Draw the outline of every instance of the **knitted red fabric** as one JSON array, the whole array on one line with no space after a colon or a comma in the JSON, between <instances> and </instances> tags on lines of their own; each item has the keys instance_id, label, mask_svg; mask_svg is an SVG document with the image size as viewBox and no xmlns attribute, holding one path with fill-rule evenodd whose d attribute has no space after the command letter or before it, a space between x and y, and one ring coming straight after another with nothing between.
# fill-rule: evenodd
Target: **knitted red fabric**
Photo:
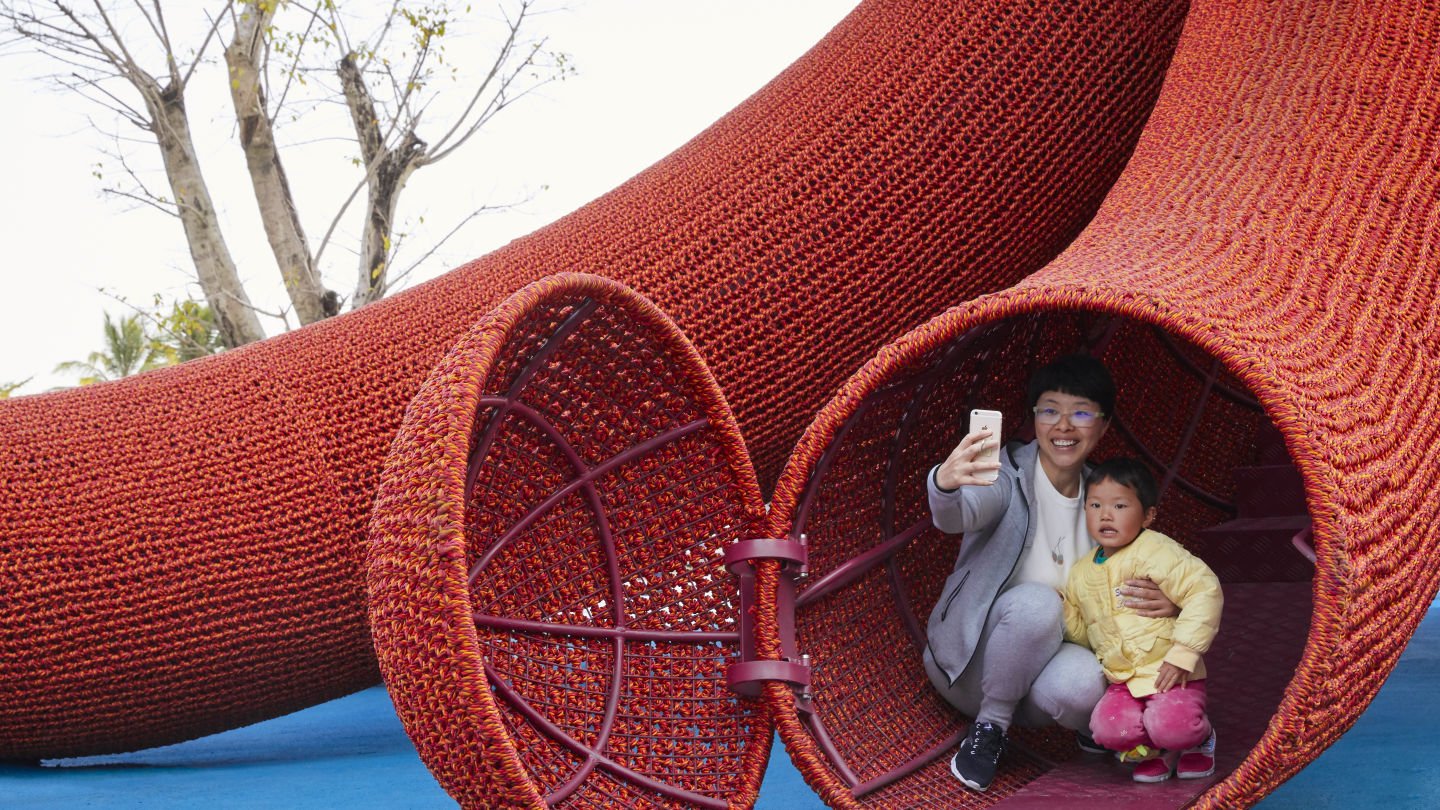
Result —
<instances>
[{"instance_id":1,"label":"knitted red fabric","mask_svg":"<svg viewBox=\"0 0 1440 810\"><path fill-rule=\"evenodd\" d=\"M464 806L540 803L602 806L660 794L665 804L719 808L752 803L767 760L771 731L758 702L739 703L724 683L724 666L738 652L739 628L733 581L718 563L734 538L758 536L765 512L738 429L704 363L670 321L636 295L598 277L560 275L526 287L463 338L436 369L415 399L391 453L376 501L369 558L370 616L386 682L410 736L441 785Z\"/></svg>"},{"instance_id":2,"label":"knitted red fabric","mask_svg":"<svg viewBox=\"0 0 1440 810\"><path fill-rule=\"evenodd\" d=\"M863 5L794 66L699 137L620 188L561 221L429 284L348 315L220 356L110 384L5 402L0 412L0 758L100 753L170 742L277 715L375 683L377 673L363 606L364 534L386 452L425 376L465 331L525 284L559 271L587 271L625 281L674 315L730 397L762 485L770 482L816 405L885 341L975 293L1005 287L1052 259L1086 222L1121 169L1146 118L1180 29L1183 9L1169 0L1140 3L876 0ZM488 763L512 781L489 801L534 801L534 786L516 787L513 759L498 754ZM529 762L545 791L574 776L560 765ZM601 769L585 789L603 791L614 772Z\"/></svg>"},{"instance_id":3,"label":"knitted red fabric","mask_svg":"<svg viewBox=\"0 0 1440 810\"><path fill-rule=\"evenodd\" d=\"M1440 502L1433 495L1440 406L1440 81L1435 60L1440 3L1214 1L1194 4L1159 102L1130 164L1089 226L1058 259L1010 290L962 304L888 346L841 388L800 442L771 500L771 536L807 536L811 568L798 598L797 632L815 670L814 697L797 716L795 694L776 683L766 691L784 740L807 778L832 806L1059 806L1112 806L1127 787L1124 774L1054 783L1074 742L1020 735L989 792L975 795L953 781L946 763L964 722L937 697L920 665L925 620L954 559L956 541L929 528L922 477L958 440L970 406L1001 407L1013 431L1025 421L1023 381L1035 364L1063 351L1093 350L1114 370L1120 389L1116 420L1097 455L1136 454L1155 466L1165 487L1159 527L1206 553L1200 529L1224 519L1247 494L1230 475L1238 467L1267 463L1263 433L1276 427L1301 477L1318 556L1311 592L1233 581L1295 555L1288 539L1218 549L1238 604L1258 586L1271 594L1221 623L1212 677L1212 717L1241 703L1269 722L1249 739L1220 730L1220 750L1235 758L1192 805L1215 809L1249 806L1308 763L1352 724L1375 694L1434 597L1440 575ZM760 628L767 657L780 656L780 628L767 620ZM1190 802L1185 783L1174 779L1153 806ZM1310 609L1308 626L1287 623L1295 607ZM769 563L760 586L775 589L781 580ZM1109 773L1094 761L1078 771Z\"/></svg>"}]
</instances>

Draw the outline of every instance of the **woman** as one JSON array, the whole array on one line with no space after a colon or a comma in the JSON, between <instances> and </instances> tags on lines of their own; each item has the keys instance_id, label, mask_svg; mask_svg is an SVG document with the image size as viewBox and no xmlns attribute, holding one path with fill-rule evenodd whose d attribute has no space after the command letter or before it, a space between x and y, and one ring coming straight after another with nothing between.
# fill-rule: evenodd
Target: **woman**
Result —
<instances>
[{"instance_id":1,"label":"woman","mask_svg":"<svg viewBox=\"0 0 1440 810\"><path fill-rule=\"evenodd\" d=\"M1069 355L1038 369L1027 384L1028 403L1034 416L1035 439L1029 443L1011 442L994 462L978 458L1000 438L984 432L969 434L928 477L929 503L934 526L947 533L964 533L956 564L929 619L924 663L931 681L950 703L974 718L974 724L951 761L951 772L971 789L985 791L992 782L1010 725L1044 725L1054 721L1077 731L1081 748L1100 751L1088 738L1088 719L1107 684L1092 652L1063 640L1061 592L1073 563L1094 546L1085 528L1082 485L1088 458L1109 427L1115 396L1113 381L1102 363L1088 355ZM1122 592L1128 606L1147 616L1175 616L1178 610L1149 580L1129 580Z\"/></svg>"}]
</instances>

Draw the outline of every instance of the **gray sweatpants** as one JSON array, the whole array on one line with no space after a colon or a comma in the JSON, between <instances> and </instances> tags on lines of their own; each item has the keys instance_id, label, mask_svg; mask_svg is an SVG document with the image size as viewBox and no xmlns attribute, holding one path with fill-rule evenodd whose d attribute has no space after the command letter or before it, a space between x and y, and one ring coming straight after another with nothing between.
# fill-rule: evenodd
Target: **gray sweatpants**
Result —
<instances>
[{"instance_id":1,"label":"gray sweatpants","mask_svg":"<svg viewBox=\"0 0 1440 810\"><path fill-rule=\"evenodd\" d=\"M965 671L952 687L926 648L923 662L934 687L953 705L979 722L992 722L1007 730L1013 723L1023 726L1041 726L1056 722L1068 728L1088 731L1090 714L1106 689L1105 678L1093 651L1064 641L1061 598L1051 587L1030 583L1014 586L1000 595L992 607L975 652Z\"/></svg>"}]
</instances>

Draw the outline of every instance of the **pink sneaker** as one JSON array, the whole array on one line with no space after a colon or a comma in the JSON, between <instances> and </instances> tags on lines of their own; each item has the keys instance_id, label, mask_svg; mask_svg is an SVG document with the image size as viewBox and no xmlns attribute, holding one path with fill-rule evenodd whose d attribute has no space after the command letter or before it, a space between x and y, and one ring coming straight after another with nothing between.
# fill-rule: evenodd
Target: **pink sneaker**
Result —
<instances>
[{"instance_id":1,"label":"pink sneaker","mask_svg":"<svg viewBox=\"0 0 1440 810\"><path fill-rule=\"evenodd\" d=\"M1157 756L1140 762L1133 771L1132 777L1136 782L1153 783L1165 781L1171 776L1171 768L1167 759L1163 756Z\"/></svg>"},{"instance_id":2,"label":"pink sneaker","mask_svg":"<svg viewBox=\"0 0 1440 810\"><path fill-rule=\"evenodd\" d=\"M1204 778L1213 774L1215 769L1214 755L1216 744L1216 735L1212 727L1210 735L1201 745L1187 750L1181 754L1177 764L1176 775L1182 779Z\"/></svg>"}]
</instances>

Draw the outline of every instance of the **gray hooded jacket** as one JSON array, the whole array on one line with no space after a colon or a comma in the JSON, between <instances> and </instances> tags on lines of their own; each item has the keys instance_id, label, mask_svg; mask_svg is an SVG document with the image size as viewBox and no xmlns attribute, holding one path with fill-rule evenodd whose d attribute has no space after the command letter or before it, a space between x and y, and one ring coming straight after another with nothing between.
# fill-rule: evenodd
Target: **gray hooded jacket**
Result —
<instances>
[{"instance_id":1,"label":"gray hooded jacket","mask_svg":"<svg viewBox=\"0 0 1440 810\"><path fill-rule=\"evenodd\" d=\"M1027 443L1011 442L1002 454L1000 475L992 486L968 486L948 493L938 488L933 467L926 479L933 525L948 534L964 533L955 565L927 622L927 641L932 658L954 685L974 654L990 608L1019 563L1024 548L1034 541L1031 517L1037 505L1033 484L1038 462L1038 446L1034 441Z\"/></svg>"}]
</instances>

